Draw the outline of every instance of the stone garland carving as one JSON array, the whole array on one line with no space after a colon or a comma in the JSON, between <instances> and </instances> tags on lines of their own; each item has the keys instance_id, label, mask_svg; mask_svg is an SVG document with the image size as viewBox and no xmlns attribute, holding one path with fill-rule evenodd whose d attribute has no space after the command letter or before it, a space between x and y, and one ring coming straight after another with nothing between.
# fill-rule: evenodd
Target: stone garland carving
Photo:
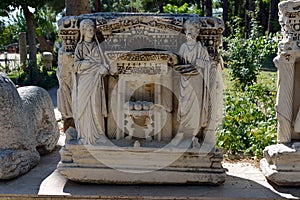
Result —
<instances>
[{"instance_id":1,"label":"stone garland carving","mask_svg":"<svg viewBox=\"0 0 300 200\"><path fill-rule=\"evenodd\" d=\"M111 53L105 54L113 61L111 66L111 71L115 71L118 74L147 74L151 75L158 74L162 74L166 75L168 72L168 65L174 65L174 63L178 63L178 59L176 55L165 51L161 53L156 51L148 51L146 52L130 52L121 54L117 54Z\"/></svg>"}]
</instances>

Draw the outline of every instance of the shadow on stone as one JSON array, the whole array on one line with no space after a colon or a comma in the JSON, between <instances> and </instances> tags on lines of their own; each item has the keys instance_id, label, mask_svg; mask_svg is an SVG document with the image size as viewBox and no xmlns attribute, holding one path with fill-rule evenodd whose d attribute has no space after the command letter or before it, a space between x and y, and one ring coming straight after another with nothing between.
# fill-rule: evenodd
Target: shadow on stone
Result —
<instances>
[{"instance_id":1,"label":"shadow on stone","mask_svg":"<svg viewBox=\"0 0 300 200\"><path fill-rule=\"evenodd\" d=\"M281 193L285 193L290 194L296 198L300 198L300 191L299 186L295 186L283 187L279 186L274 183L270 181L267 182L271 185L272 185L273 188L277 191Z\"/></svg>"},{"instance_id":2,"label":"shadow on stone","mask_svg":"<svg viewBox=\"0 0 300 200\"><path fill-rule=\"evenodd\" d=\"M109 185L81 184L74 182L68 180L63 191L72 195L107 196L114 198L124 196L130 197L159 198L169 199L180 198L198 198L202 197L209 198L218 198L222 199L231 198L236 198L241 199L248 198L253 199L266 198L279 199L284 198L264 186L257 183L253 181L233 176L227 176L226 181L223 185L217 187L209 185L191 185L187 184L175 185Z\"/></svg>"},{"instance_id":3,"label":"shadow on stone","mask_svg":"<svg viewBox=\"0 0 300 200\"><path fill-rule=\"evenodd\" d=\"M35 167L31 169L28 173L21 176L17 178L9 180L0 180L0 194L38 194L39 189L40 185L44 179L48 177L56 168L58 162L59 162L60 158L59 151L61 147L62 146L56 146L54 150L52 152L41 157L39 164Z\"/></svg>"}]
</instances>

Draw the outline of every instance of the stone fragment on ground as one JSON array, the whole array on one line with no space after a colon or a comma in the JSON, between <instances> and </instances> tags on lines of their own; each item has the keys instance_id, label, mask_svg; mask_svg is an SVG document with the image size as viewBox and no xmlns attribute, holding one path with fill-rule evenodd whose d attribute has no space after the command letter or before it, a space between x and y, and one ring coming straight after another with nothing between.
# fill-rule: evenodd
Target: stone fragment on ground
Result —
<instances>
[{"instance_id":1,"label":"stone fragment on ground","mask_svg":"<svg viewBox=\"0 0 300 200\"><path fill-rule=\"evenodd\" d=\"M36 165L37 165L40 159L40 154L50 153L55 147L59 138L59 132L54 115L52 100L47 92L43 88L32 86L22 87L17 90L15 86L9 78L5 74L0 74L0 139L0 179L9 179L14 178L27 172Z\"/></svg>"}]
</instances>

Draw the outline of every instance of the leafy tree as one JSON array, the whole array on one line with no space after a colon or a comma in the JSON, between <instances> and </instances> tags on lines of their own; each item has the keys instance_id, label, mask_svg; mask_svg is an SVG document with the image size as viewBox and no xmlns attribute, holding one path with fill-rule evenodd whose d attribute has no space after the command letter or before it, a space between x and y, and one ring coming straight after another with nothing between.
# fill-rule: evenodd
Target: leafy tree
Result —
<instances>
[{"instance_id":1,"label":"leafy tree","mask_svg":"<svg viewBox=\"0 0 300 200\"><path fill-rule=\"evenodd\" d=\"M91 10L92 6L91 5L93 4L94 0L65 0L66 10L66 15L68 16L84 14L91 13L92 9Z\"/></svg>"},{"instance_id":2,"label":"leafy tree","mask_svg":"<svg viewBox=\"0 0 300 200\"><path fill-rule=\"evenodd\" d=\"M224 33L225 37L235 33L230 31L229 27L228 29L228 24L233 24L236 19L237 18L241 19L241 24L240 22L239 28L245 27L243 30L243 34L245 38L249 38L251 29L251 21L253 17L250 15L254 15L260 26L261 25L264 31L268 31L268 33L275 33L279 31L280 27L278 21L278 5L282 0L215 0L217 6L223 9L223 19L226 24L226 29Z\"/></svg>"},{"instance_id":3,"label":"leafy tree","mask_svg":"<svg viewBox=\"0 0 300 200\"><path fill-rule=\"evenodd\" d=\"M45 51L52 52L53 48L50 46L49 42L54 43L57 37L57 31L55 25L52 23L56 21L56 13L53 8L47 5L44 6L38 9L38 12L35 12L35 17L36 25L35 31L37 35L38 43L39 41L41 51Z\"/></svg>"},{"instance_id":4,"label":"leafy tree","mask_svg":"<svg viewBox=\"0 0 300 200\"><path fill-rule=\"evenodd\" d=\"M263 60L264 62L268 56L274 55L277 49L277 42L273 39L272 35L267 36L263 35L261 30L261 26L258 25L257 21L253 20L251 28L250 37L246 39L242 37L241 29L234 27L231 28L234 29L238 32L236 34L226 39L228 44L227 50L225 50L224 55L232 76L232 79L237 87L243 89L247 86L254 84L257 80L258 72L262 66Z\"/></svg>"},{"instance_id":5,"label":"leafy tree","mask_svg":"<svg viewBox=\"0 0 300 200\"><path fill-rule=\"evenodd\" d=\"M206 3L206 11L205 9L206 13L206 16L211 17L212 15L212 0L207 0L205 1Z\"/></svg>"},{"instance_id":6,"label":"leafy tree","mask_svg":"<svg viewBox=\"0 0 300 200\"><path fill-rule=\"evenodd\" d=\"M93 12L103 11L104 12L160 12L160 13L164 12L168 12L168 8L166 11L165 6L174 8L179 7L185 8L187 4L189 7L194 7L198 9L197 13L204 16L204 10L208 11L205 15L210 16L212 15L212 10L213 0L185 0L137 0L133 1L129 0L90 0L91 2Z\"/></svg>"},{"instance_id":7,"label":"leafy tree","mask_svg":"<svg viewBox=\"0 0 300 200\"><path fill-rule=\"evenodd\" d=\"M34 0L36 1L28 0L1 0L0 5L0 14L3 16L8 16L10 12L15 10L19 8L22 10L25 18L27 30L28 43L29 47L29 57L30 63L29 63L31 67L36 68L37 64L37 60L36 55L37 52L35 38L35 19L34 12L29 8L33 8L36 11L40 10L47 2L47 0ZM58 3L56 4L52 4L58 6ZM59 1L54 1L57 2Z\"/></svg>"},{"instance_id":8,"label":"leafy tree","mask_svg":"<svg viewBox=\"0 0 300 200\"><path fill-rule=\"evenodd\" d=\"M199 14L201 13L199 9L198 9L196 5L192 5L190 6L186 3L181 6L179 6L168 4L165 6L164 7L164 12L169 13L192 13Z\"/></svg>"},{"instance_id":9,"label":"leafy tree","mask_svg":"<svg viewBox=\"0 0 300 200\"><path fill-rule=\"evenodd\" d=\"M274 33L278 31L279 30L278 15L278 3L281 1L279 0L270 0L269 14L268 25L268 33Z\"/></svg>"},{"instance_id":10,"label":"leafy tree","mask_svg":"<svg viewBox=\"0 0 300 200\"><path fill-rule=\"evenodd\" d=\"M0 10L8 12L2 12L2 14L8 15L9 12L14 10L20 7L23 11L25 16L27 28L28 36L28 42L30 51L29 52L29 58L32 62L33 66L36 66L36 51L37 53L35 41L34 22L34 17L33 13L29 10L29 6L33 8L35 8L45 2L41 0L34 1L26 0L2 0L0 3Z\"/></svg>"}]
</instances>

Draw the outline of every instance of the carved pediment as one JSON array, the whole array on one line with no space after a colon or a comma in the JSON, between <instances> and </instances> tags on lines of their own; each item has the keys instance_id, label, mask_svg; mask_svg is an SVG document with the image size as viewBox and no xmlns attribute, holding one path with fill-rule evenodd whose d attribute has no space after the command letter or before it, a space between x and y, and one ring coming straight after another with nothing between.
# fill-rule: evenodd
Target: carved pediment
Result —
<instances>
[{"instance_id":1,"label":"carved pediment","mask_svg":"<svg viewBox=\"0 0 300 200\"><path fill-rule=\"evenodd\" d=\"M218 52L219 47L222 41L222 34L224 27L223 21L217 18L202 17L192 14L149 14L115 13L96 13L94 14L88 14L79 16L65 17L58 21L59 29L59 36L63 41L66 51L70 52L74 52L76 44L78 41L80 36L79 31L79 24L81 20L89 18L95 21L96 25L98 41L99 40L104 51L130 51L145 48L161 49L172 52L178 52L180 46L185 41L185 37L183 29L183 25L186 20L192 18L199 18L201 25L198 40L202 42L207 48L209 53L213 60L219 62L220 56Z\"/></svg>"},{"instance_id":2,"label":"carved pediment","mask_svg":"<svg viewBox=\"0 0 300 200\"><path fill-rule=\"evenodd\" d=\"M184 35L179 32L173 30L167 29L162 29L148 25L144 24L135 24L125 27L121 32L119 29L114 33L108 33L104 31L102 33L105 39L102 43L103 50L135 50L145 48L151 48L168 50L172 51L176 51L178 47L178 41L184 41ZM98 30L102 28L100 27Z\"/></svg>"}]
</instances>

